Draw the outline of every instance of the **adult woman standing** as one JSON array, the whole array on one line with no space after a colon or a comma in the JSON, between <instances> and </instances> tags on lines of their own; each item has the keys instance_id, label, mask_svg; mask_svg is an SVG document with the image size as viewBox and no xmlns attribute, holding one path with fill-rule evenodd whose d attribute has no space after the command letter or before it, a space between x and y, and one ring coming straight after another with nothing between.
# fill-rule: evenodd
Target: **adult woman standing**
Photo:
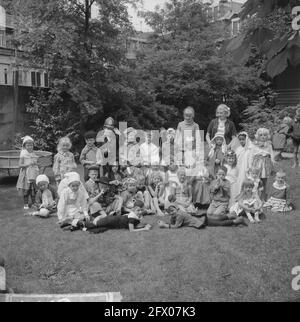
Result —
<instances>
[{"instance_id":1,"label":"adult woman standing","mask_svg":"<svg viewBox=\"0 0 300 322\"><path fill-rule=\"evenodd\" d=\"M207 131L206 140L209 144L216 134L217 133L222 133L225 139L227 146L230 147L237 133L236 128L233 122L227 118L230 116L230 109L227 105L223 104L222 104L220 105L219 105L216 111L216 119L212 120L209 125Z\"/></svg>"}]
</instances>

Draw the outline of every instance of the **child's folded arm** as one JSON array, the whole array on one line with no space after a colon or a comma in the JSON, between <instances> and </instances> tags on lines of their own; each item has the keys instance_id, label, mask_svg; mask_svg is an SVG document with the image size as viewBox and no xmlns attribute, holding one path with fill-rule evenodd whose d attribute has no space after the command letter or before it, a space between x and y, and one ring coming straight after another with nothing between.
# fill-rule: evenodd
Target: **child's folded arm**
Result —
<instances>
[{"instance_id":1,"label":"child's folded arm","mask_svg":"<svg viewBox=\"0 0 300 322\"><path fill-rule=\"evenodd\" d=\"M250 212L254 209L250 209L252 208L246 206L243 204L243 200L240 200L238 203L240 208L247 212Z\"/></svg>"},{"instance_id":2,"label":"child's folded arm","mask_svg":"<svg viewBox=\"0 0 300 322\"><path fill-rule=\"evenodd\" d=\"M81 164L84 165L85 165L86 161L86 157L87 149L86 146L82 151L80 156L80 160L79 158Z\"/></svg>"},{"instance_id":3,"label":"child's folded arm","mask_svg":"<svg viewBox=\"0 0 300 322\"><path fill-rule=\"evenodd\" d=\"M147 224L148 225L144 225L146 226L142 228L135 228L134 224L130 222L129 221L128 227L129 225L129 231L132 232L137 232L150 230L151 226Z\"/></svg>"}]
</instances>

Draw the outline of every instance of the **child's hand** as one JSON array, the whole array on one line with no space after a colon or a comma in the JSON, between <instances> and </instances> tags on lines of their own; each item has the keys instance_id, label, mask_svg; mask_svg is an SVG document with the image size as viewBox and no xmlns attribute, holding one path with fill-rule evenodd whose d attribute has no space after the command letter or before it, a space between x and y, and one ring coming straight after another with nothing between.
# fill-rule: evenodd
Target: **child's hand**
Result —
<instances>
[{"instance_id":1,"label":"child's hand","mask_svg":"<svg viewBox=\"0 0 300 322\"><path fill-rule=\"evenodd\" d=\"M158 221L158 224L159 228L166 228L167 224L166 223L162 221Z\"/></svg>"},{"instance_id":2,"label":"child's hand","mask_svg":"<svg viewBox=\"0 0 300 322\"><path fill-rule=\"evenodd\" d=\"M152 226L149 224L148 223L145 227L145 230L151 230Z\"/></svg>"},{"instance_id":3,"label":"child's hand","mask_svg":"<svg viewBox=\"0 0 300 322\"><path fill-rule=\"evenodd\" d=\"M222 162L218 159L216 159L215 162L215 164L220 164Z\"/></svg>"}]
</instances>

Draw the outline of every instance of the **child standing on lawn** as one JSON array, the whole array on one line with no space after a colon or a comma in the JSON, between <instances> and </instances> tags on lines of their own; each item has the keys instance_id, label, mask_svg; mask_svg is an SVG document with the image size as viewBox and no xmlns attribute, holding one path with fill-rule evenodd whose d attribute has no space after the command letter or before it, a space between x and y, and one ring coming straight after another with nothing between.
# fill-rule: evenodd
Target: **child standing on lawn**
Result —
<instances>
[{"instance_id":1,"label":"child standing on lawn","mask_svg":"<svg viewBox=\"0 0 300 322\"><path fill-rule=\"evenodd\" d=\"M60 182L64 177L66 173L74 171L77 167L74 156L72 152L70 152L72 145L71 141L69 137L64 137L59 140L58 147L57 146L58 153L55 155L54 160L53 170L56 181L58 185Z\"/></svg>"},{"instance_id":2,"label":"child standing on lawn","mask_svg":"<svg viewBox=\"0 0 300 322\"><path fill-rule=\"evenodd\" d=\"M216 178L216 175L220 166L222 166L224 161L227 149L226 142L223 135L218 133L217 133L210 143L210 149L207 160L208 162L208 167L210 174L213 178Z\"/></svg>"},{"instance_id":3,"label":"child standing on lawn","mask_svg":"<svg viewBox=\"0 0 300 322\"><path fill-rule=\"evenodd\" d=\"M287 137L289 136L290 127L292 123L292 119L289 117L285 117L279 127L275 132L272 139L273 147L275 156L274 157L275 161L279 161L282 157L282 155L281 155L283 151L286 146L287 141Z\"/></svg>"},{"instance_id":4,"label":"child standing on lawn","mask_svg":"<svg viewBox=\"0 0 300 322\"><path fill-rule=\"evenodd\" d=\"M87 181L89 177L88 174L89 170L88 170L90 166L96 165L97 161L96 157L97 153L97 147L95 146L96 138L96 133L92 131L90 131L85 134L85 139L86 145L82 151L80 157L80 163L83 165L84 169L84 181Z\"/></svg>"},{"instance_id":5,"label":"child standing on lawn","mask_svg":"<svg viewBox=\"0 0 300 322\"><path fill-rule=\"evenodd\" d=\"M299 160L298 157L300 142L300 105L298 105L298 107L296 111L295 119L290 128L289 133L293 141L294 149L294 163L293 168L300 166Z\"/></svg>"},{"instance_id":6,"label":"child standing on lawn","mask_svg":"<svg viewBox=\"0 0 300 322\"><path fill-rule=\"evenodd\" d=\"M238 139L240 144L237 148L235 152L236 152L237 159L238 177L237 181L238 189L239 193L241 191L242 185L244 181L246 178L247 172L251 166L250 161L251 151L252 147L252 143L249 137L247 132L240 132L238 135Z\"/></svg>"},{"instance_id":7,"label":"child standing on lawn","mask_svg":"<svg viewBox=\"0 0 300 322\"><path fill-rule=\"evenodd\" d=\"M262 203L257 194L253 191L254 185L254 183L250 180L245 180L242 186L242 191L238 197L236 198L237 202L231 207L230 212L232 214L235 216L240 216L244 214L246 214L247 217L251 224L252 223L257 223L261 222L259 217L262 211L261 212L262 207Z\"/></svg>"},{"instance_id":8,"label":"child standing on lawn","mask_svg":"<svg viewBox=\"0 0 300 322\"><path fill-rule=\"evenodd\" d=\"M35 182L38 175L39 175L38 158L34 151L34 140L30 136L26 136L23 138L22 149L20 155L20 159L19 163L20 171L17 184L17 190L22 191L24 203L24 210L29 210L29 196L31 199L30 205L35 203L36 184Z\"/></svg>"},{"instance_id":9,"label":"child standing on lawn","mask_svg":"<svg viewBox=\"0 0 300 322\"><path fill-rule=\"evenodd\" d=\"M266 193L267 183L273 171L274 165L274 154L271 141L270 131L265 128L261 128L256 131L254 146L253 146L251 159L252 161L252 167L259 169L260 173L258 174L262 181L264 190L262 194L262 200L265 201L266 199Z\"/></svg>"},{"instance_id":10,"label":"child standing on lawn","mask_svg":"<svg viewBox=\"0 0 300 322\"><path fill-rule=\"evenodd\" d=\"M264 205L264 207L269 208L270 208L272 212L288 212L294 209L291 200L290 186L286 183L286 174L281 170L276 173L276 177L275 181L271 187L269 194L269 198L268 200Z\"/></svg>"},{"instance_id":11,"label":"child standing on lawn","mask_svg":"<svg viewBox=\"0 0 300 322\"><path fill-rule=\"evenodd\" d=\"M237 157L235 152L231 150L229 150L226 155L225 162L225 164L224 164L227 169L227 173L226 178L230 183L231 188L230 195L229 207L231 207L234 203L237 196L239 195L240 191L238 185L238 176L239 170L237 167Z\"/></svg>"}]
</instances>

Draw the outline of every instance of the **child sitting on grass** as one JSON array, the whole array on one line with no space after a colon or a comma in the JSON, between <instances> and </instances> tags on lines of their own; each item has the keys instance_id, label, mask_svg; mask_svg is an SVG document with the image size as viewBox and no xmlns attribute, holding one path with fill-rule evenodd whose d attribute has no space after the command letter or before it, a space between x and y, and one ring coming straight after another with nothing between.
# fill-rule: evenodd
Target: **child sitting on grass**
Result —
<instances>
[{"instance_id":1,"label":"child sitting on grass","mask_svg":"<svg viewBox=\"0 0 300 322\"><path fill-rule=\"evenodd\" d=\"M201 229L205 227L205 216L204 216L200 218L196 218L192 216L178 207L178 206L174 204L169 206L167 210L168 214L171 216L170 220L170 224L165 223L164 221L158 221L158 224L159 228L164 228L175 229L183 227L192 227L197 229Z\"/></svg>"},{"instance_id":2,"label":"child sitting on grass","mask_svg":"<svg viewBox=\"0 0 300 322\"><path fill-rule=\"evenodd\" d=\"M100 204L103 211L108 215L121 215L122 211L123 200L115 191L114 186L110 184L109 178L105 177L103 177L99 179L100 196L98 200Z\"/></svg>"},{"instance_id":3,"label":"child sitting on grass","mask_svg":"<svg viewBox=\"0 0 300 322\"><path fill-rule=\"evenodd\" d=\"M36 180L36 184L38 190L36 194L34 207L36 211L33 212L28 215L35 216L42 218L47 218L51 216L49 215L56 213L57 209L57 203L58 197L57 193L55 189L49 185L49 178L45 175L39 175Z\"/></svg>"},{"instance_id":4,"label":"child sitting on grass","mask_svg":"<svg viewBox=\"0 0 300 322\"><path fill-rule=\"evenodd\" d=\"M85 139L86 145L82 151L80 157L80 161L84 168L84 181L87 181L89 177L88 173L89 171L89 167L96 165L97 161L96 159L97 151L97 147L95 146L96 138L96 133L91 131L90 131L85 134Z\"/></svg>"},{"instance_id":5,"label":"child sitting on grass","mask_svg":"<svg viewBox=\"0 0 300 322\"><path fill-rule=\"evenodd\" d=\"M89 212L92 216L96 213L100 216L101 214L104 218L106 216L106 212L103 209L100 203L99 204L100 197L102 197L104 190L100 191L99 180L99 167L97 166L91 166L88 170L89 180L85 183L85 187L89 197L88 205L89 203Z\"/></svg>"},{"instance_id":6,"label":"child sitting on grass","mask_svg":"<svg viewBox=\"0 0 300 322\"><path fill-rule=\"evenodd\" d=\"M227 215L230 197L230 190L231 192L230 182L226 178L227 172L227 168L223 166L220 166L217 173L217 178L211 184L211 197L212 201L210 206L207 211L207 226L232 226L241 224L245 224L244 218L240 217L233 220L230 215Z\"/></svg>"},{"instance_id":7,"label":"child sitting on grass","mask_svg":"<svg viewBox=\"0 0 300 322\"><path fill-rule=\"evenodd\" d=\"M192 188L188 181L185 168L180 168L177 173L179 182L180 183L176 186L171 188L171 196L175 195L177 205L183 208L187 213L192 214L196 214L196 209L193 204L192 201Z\"/></svg>"},{"instance_id":8,"label":"child sitting on grass","mask_svg":"<svg viewBox=\"0 0 300 322\"><path fill-rule=\"evenodd\" d=\"M79 174L75 173L71 174L68 179L68 188L64 189L61 193L60 198L58 204L58 214L59 224L72 223L73 220L78 220L86 218L89 218L88 211L88 203L87 196L81 188L80 190L81 183Z\"/></svg>"},{"instance_id":9,"label":"child sitting on grass","mask_svg":"<svg viewBox=\"0 0 300 322\"><path fill-rule=\"evenodd\" d=\"M264 205L265 208L270 208L272 212L283 212L283 213L291 211L294 208L292 204L289 185L286 182L286 174L281 170L276 173L276 177L275 181L271 187L269 193L269 199Z\"/></svg>"},{"instance_id":10,"label":"child sitting on grass","mask_svg":"<svg viewBox=\"0 0 300 322\"><path fill-rule=\"evenodd\" d=\"M258 196L256 192L253 191L254 185L254 183L250 180L245 180L242 186L242 190L239 196L236 198L237 202L231 207L230 212L232 214L235 216L241 216L245 213L250 223L259 223L260 221L260 215L262 212L262 203Z\"/></svg>"},{"instance_id":11,"label":"child sitting on grass","mask_svg":"<svg viewBox=\"0 0 300 322\"><path fill-rule=\"evenodd\" d=\"M139 201L135 201L134 206L129 214L121 216L108 216L104 218L97 218L92 221L94 222L84 221L80 221L77 226L78 227L87 230L92 233L99 233L104 232L111 229L129 229L130 232L134 232L147 231L151 229L151 225L147 224L143 224L141 223L144 206L143 202L138 200Z\"/></svg>"},{"instance_id":12,"label":"child sitting on grass","mask_svg":"<svg viewBox=\"0 0 300 322\"><path fill-rule=\"evenodd\" d=\"M159 172L155 172L152 177L152 179L148 187L148 190L150 194L151 198L152 206L152 210L159 216L164 216L164 213L161 211L160 206L164 206L163 196L164 194L164 185L163 180Z\"/></svg>"},{"instance_id":13,"label":"child sitting on grass","mask_svg":"<svg viewBox=\"0 0 300 322\"><path fill-rule=\"evenodd\" d=\"M209 207L210 203L210 185L211 177L207 168L203 165L202 166L198 166L195 172L195 176L192 179L192 194L193 196L192 201L196 208L202 209L206 209Z\"/></svg>"},{"instance_id":14,"label":"child sitting on grass","mask_svg":"<svg viewBox=\"0 0 300 322\"><path fill-rule=\"evenodd\" d=\"M108 172L107 176L109 180L109 184L113 186L113 189L116 195L122 192L123 190L123 180L119 164L116 160L109 168L109 172Z\"/></svg>"}]
</instances>

